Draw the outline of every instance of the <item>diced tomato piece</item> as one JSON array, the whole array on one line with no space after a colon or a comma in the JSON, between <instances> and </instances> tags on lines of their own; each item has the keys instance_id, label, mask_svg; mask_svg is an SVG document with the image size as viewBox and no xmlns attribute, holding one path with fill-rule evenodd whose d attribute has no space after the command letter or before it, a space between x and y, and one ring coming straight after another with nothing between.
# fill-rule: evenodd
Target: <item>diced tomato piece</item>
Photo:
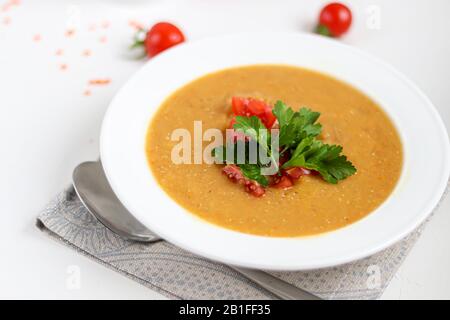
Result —
<instances>
[{"instance_id":1,"label":"diced tomato piece","mask_svg":"<svg viewBox=\"0 0 450 320\"><path fill-rule=\"evenodd\" d=\"M250 114L257 116L264 115L267 109L271 108L263 101L255 99L249 99L249 101L247 109Z\"/></svg>"},{"instance_id":2,"label":"diced tomato piece","mask_svg":"<svg viewBox=\"0 0 450 320\"><path fill-rule=\"evenodd\" d=\"M286 170L285 169L285 174L291 178L291 179L296 180L300 178L302 176L311 174L311 170L306 169L301 167L293 167Z\"/></svg>"},{"instance_id":3,"label":"diced tomato piece","mask_svg":"<svg viewBox=\"0 0 450 320\"><path fill-rule=\"evenodd\" d=\"M273 125L277 119L276 118L274 114L272 112L272 108L269 107L269 108L265 110L264 119L265 120L262 120L267 128L269 129L273 127Z\"/></svg>"},{"instance_id":4,"label":"diced tomato piece","mask_svg":"<svg viewBox=\"0 0 450 320\"><path fill-rule=\"evenodd\" d=\"M274 186L275 187L281 189L285 189L289 188L293 186L293 182L291 180L288 176L282 175L284 176L279 177L279 179L276 179Z\"/></svg>"},{"instance_id":5,"label":"diced tomato piece","mask_svg":"<svg viewBox=\"0 0 450 320\"><path fill-rule=\"evenodd\" d=\"M244 177L240 169L235 165L226 165L222 170L224 174L228 176L228 178L232 180L234 182L238 183L244 179Z\"/></svg>"},{"instance_id":6,"label":"diced tomato piece","mask_svg":"<svg viewBox=\"0 0 450 320\"><path fill-rule=\"evenodd\" d=\"M236 122L236 116L233 116L233 117L230 122L229 127L229 129L233 129L233 127Z\"/></svg>"},{"instance_id":7,"label":"diced tomato piece","mask_svg":"<svg viewBox=\"0 0 450 320\"><path fill-rule=\"evenodd\" d=\"M257 116L262 121L266 128L270 129L276 121L276 117L272 114L272 107L266 104L264 101L256 99L250 98L232 97L232 110L234 115L247 116Z\"/></svg>"},{"instance_id":8,"label":"diced tomato piece","mask_svg":"<svg viewBox=\"0 0 450 320\"><path fill-rule=\"evenodd\" d=\"M232 97L232 110L235 116L236 115L245 116L247 112L247 107L250 99L238 97Z\"/></svg>"},{"instance_id":9,"label":"diced tomato piece","mask_svg":"<svg viewBox=\"0 0 450 320\"><path fill-rule=\"evenodd\" d=\"M303 174L303 171L298 167L295 167L285 170L285 174L288 176L292 179L296 180L300 178Z\"/></svg>"},{"instance_id":10,"label":"diced tomato piece","mask_svg":"<svg viewBox=\"0 0 450 320\"><path fill-rule=\"evenodd\" d=\"M226 165L222 170L224 174L226 174L230 180L231 180L235 183L241 184L245 186L246 191L254 196L259 197L260 197L265 194L265 190L263 186L261 186L258 182L245 178L241 171L239 167L235 165Z\"/></svg>"},{"instance_id":11,"label":"diced tomato piece","mask_svg":"<svg viewBox=\"0 0 450 320\"><path fill-rule=\"evenodd\" d=\"M260 197L264 195L265 193L265 189L258 183L254 181L251 181L247 180L246 189L249 193L256 197Z\"/></svg>"}]
</instances>

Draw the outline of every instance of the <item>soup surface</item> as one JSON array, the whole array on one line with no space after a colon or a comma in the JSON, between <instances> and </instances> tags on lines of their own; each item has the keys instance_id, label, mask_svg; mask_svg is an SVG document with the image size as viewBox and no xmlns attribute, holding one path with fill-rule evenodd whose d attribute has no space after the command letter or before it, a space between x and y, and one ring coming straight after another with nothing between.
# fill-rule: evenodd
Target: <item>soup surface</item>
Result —
<instances>
[{"instance_id":1,"label":"soup surface","mask_svg":"<svg viewBox=\"0 0 450 320\"><path fill-rule=\"evenodd\" d=\"M149 165L156 179L164 190L179 204L194 214L212 223L241 232L265 236L288 237L312 235L337 229L359 220L377 208L392 192L398 180L402 166L402 146L395 128L387 116L373 100L351 86L324 74L296 67L273 65L259 65L228 69L205 76L190 83L173 93L158 110L149 127L146 148ZM285 190L269 188L262 198L254 197L232 182L222 172L223 166L214 164L174 164L171 160L172 148L180 142L169 139L174 129L187 128L193 137L194 121L202 120L203 130L210 128L224 129L229 125L231 110L231 99L234 95L263 99L272 104L280 99L295 110L305 106L322 113L318 121L324 126L320 138L327 143L343 145L344 153L357 169L356 174L336 184L325 183L319 176L303 176L292 188Z\"/></svg>"}]
</instances>

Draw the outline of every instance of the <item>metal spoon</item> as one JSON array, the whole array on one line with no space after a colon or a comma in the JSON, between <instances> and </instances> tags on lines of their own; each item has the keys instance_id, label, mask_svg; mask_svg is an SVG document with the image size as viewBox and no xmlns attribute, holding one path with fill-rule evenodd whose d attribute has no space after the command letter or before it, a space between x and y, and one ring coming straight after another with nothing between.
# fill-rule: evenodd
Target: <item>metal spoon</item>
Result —
<instances>
[{"instance_id":1,"label":"metal spoon","mask_svg":"<svg viewBox=\"0 0 450 320\"><path fill-rule=\"evenodd\" d=\"M121 203L114 193L109 184L105 175L100 161L95 162L86 162L82 163L75 168L73 172L73 186L80 199L89 212L108 228L123 238L135 241L148 242L152 242L161 241L162 239L150 231L135 218ZM317 296L300 289L263 271L232 266L229 267L240 273L273 294L282 299L289 300L321 300Z\"/></svg>"}]
</instances>

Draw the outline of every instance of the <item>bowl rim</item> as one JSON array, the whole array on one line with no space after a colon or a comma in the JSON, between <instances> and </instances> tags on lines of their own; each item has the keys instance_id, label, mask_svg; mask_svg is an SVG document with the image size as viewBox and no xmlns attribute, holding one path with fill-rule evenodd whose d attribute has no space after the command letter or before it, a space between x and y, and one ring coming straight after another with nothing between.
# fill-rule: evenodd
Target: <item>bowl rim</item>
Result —
<instances>
[{"instance_id":1,"label":"bowl rim","mask_svg":"<svg viewBox=\"0 0 450 320\"><path fill-rule=\"evenodd\" d=\"M431 102L420 89L402 74L391 66L359 49L318 36L305 34L281 33L275 32L270 34L244 33L211 37L177 46L168 50L149 61L123 86L112 100L103 120L101 132L100 145L101 157L107 178L118 197L129 211L145 225L165 239L187 250L208 258L229 264L253 268L260 268L274 270L306 270L334 266L367 257L399 241L419 226L437 205L447 186L450 173L450 152L448 135L442 120ZM171 230L165 225L150 219L144 212L150 208L144 205L146 194L141 183L136 196L132 195L132 180L124 176L127 167L133 171L135 166L141 167L140 173L152 184L160 188L147 165L147 173L142 173L142 166L135 152L140 143L133 143L134 149L128 149L125 138L121 140L114 131L121 126L128 128L125 102L130 92L142 92L142 79L151 80L147 74L163 66L170 69L170 64L177 59L177 65L183 61L196 60L191 55L210 46L223 46L237 43L244 44L245 49L241 53L249 53L251 62L252 49L245 47L245 41L260 45L261 41L268 37L272 38L290 48L299 47L297 43L301 43L300 48L318 53L325 48L337 54L347 53L359 62L364 61L386 73L386 78L403 90L409 90L430 118L435 127L433 133L439 139L441 173L438 181L434 183L434 193L408 223L382 241L355 248L344 255L327 257L314 255L297 257L291 261L281 256L277 258L277 249L281 251L283 245L308 251L307 244L325 238L327 234L332 234L330 240L313 244L319 248L331 243L336 234L340 234L341 245L353 245L347 240L342 242L342 235L379 211L385 210L385 205L401 189L408 185L405 175L414 175L413 171L408 167L411 155L408 150L404 154L404 162L400 179L391 197L377 209L366 217L346 227L312 237L286 238L272 238L244 234L213 225L189 213L191 219L185 221L188 228L194 228L200 238L205 235L216 237L215 233L220 234L220 238L213 240L207 247L198 239L190 241L189 236L197 237L189 230L182 229L180 225L175 226L177 231L184 230L188 235L175 235L176 230ZM250 252L264 249L263 245L269 246L269 251L275 259L262 252L245 257L245 252L239 251L239 255L234 256L224 249L221 243L231 239L230 244L235 247L239 242ZM165 210L176 210L185 214L186 210L176 204L161 190L153 188L152 195ZM333 76L358 88L373 98L370 93L336 74L338 69L345 73L346 65L340 68L335 69L331 73L319 71ZM140 111L140 116L146 119L147 127L159 105L152 106L152 111ZM379 101L375 99L393 121L396 127L400 129L399 119L385 108L382 101ZM410 148L411 138L398 129L403 143ZM131 157L127 158L121 154L120 146L131 153ZM359 240L364 239L364 235L352 229L353 238L359 236ZM211 53L218 53L216 47L208 56L213 66L215 57ZM316 50L307 48L304 43L313 47L317 46ZM214 72L224 68L219 68L208 71ZM334 63L325 59L322 63ZM114 143L114 139L120 140L118 145ZM166 204L167 199L171 201L172 205ZM172 89L180 87L178 82ZM175 90L166 89L170 94ZM141 145L143 154L146 149ZM234 66L246 65L238 63ZM161 215L155 217L165 219ZM310 68L300 64L295 65ZM274 51L270 54L279 54ZM134 178L139 179L136 174Z\"/></svg>"}]
</instances>

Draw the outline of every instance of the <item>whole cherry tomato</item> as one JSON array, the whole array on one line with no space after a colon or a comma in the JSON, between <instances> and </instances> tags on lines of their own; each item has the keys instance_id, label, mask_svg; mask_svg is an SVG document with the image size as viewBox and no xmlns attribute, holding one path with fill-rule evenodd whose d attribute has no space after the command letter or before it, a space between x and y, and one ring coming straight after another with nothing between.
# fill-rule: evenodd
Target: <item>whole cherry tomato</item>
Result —
<instances>
[{"instance_id":1,"label":"whole cherry tomato","mask_svg":"<svg viewBox=\"0 0 450 320\"><path fill-rule=\"evenodd\" d=\"M317 27L317 33L324 35L335 37L338 37L348 31L352 22L352 15L350 9L346 6L340 3L335 2L327 5L321 10L319 17L319 23Z\"/></svg>"},{"instance_id":2,"label":"whole cherry tomato","mask_svg":"<svg viewBox=\"0 0 450 320\"><path fill-rule=\"evenodd\" d=\"M166 22L159 22L154 25L146 32L142 29L138 31L135 42L133 47L143 46L148 57L152 57L169 48L185 41L185 37L178 27L170 23Z\"/></svg>"}]
</instances>

